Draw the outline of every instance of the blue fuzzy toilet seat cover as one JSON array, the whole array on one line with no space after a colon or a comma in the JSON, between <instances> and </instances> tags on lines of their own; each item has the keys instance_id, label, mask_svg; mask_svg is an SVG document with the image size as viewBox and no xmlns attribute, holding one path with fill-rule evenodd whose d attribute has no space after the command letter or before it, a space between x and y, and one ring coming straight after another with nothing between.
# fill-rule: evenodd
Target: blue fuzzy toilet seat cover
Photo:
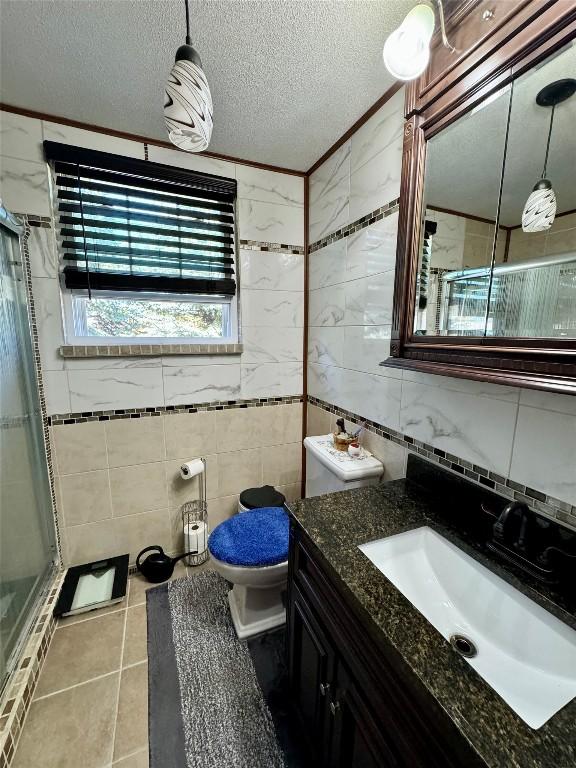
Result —
<instances>
[{"instance_id":1,"label":"blue fuzzy toilet seat cover","mask_svg":"<svg viewBox=\"0 0 576 768\"><path fill-rule=\"evenodd\" d=\"M209 536L208 546L211 553L217 560L236 566L254 567L274 565L288 560L289 538L289 522L288 515L282 507L267 507L239 513L218 525Z\"/></svg>"}]
</instances>

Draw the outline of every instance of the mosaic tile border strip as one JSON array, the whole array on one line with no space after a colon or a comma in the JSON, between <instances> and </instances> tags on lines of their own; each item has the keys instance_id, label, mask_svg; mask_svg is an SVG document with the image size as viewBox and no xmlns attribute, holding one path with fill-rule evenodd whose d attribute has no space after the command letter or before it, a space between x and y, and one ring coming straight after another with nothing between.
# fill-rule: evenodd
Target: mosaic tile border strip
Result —
<instances>
[{"instance_id":1,"label":"mosaic tile border strip","mask_svg":"<svg viewBox=\"0 0 576 768\"><path fill-rule=\"evenodd\" d=\"M58 562L62 563L62 545L58 518L52 455L52 450L48 426L48 418L44 391L43 376L33 290L29 248L30 226L30 219L34 217L26 216L22 216L24 227L20 240L20 249L28 308L35 373L41 413L44 445L47 463L52 513L55 531ZM50 220L45 217L35 217L38 220Z\"/></svg>"},{"instance_id":2,"label":"mosaic tile border strip","mask_svg":"<svg viewBox=\"0 0 576 768\"><path fill-rule=\"evenodd\" d=\"M56 628L57 623L53 616L53 610L65 572L57 572L46 588L43 602L36 618L32 625L17 666L5 689L0 706L0 768L8 768L12 762L43 664Z\"/></svg>"},{"instance_id":3,"label":"mosaic tile border strip","mask_svg":"<svg viewBox=\"0 0 576 768\"><path fill-rule=\"evenodd\" d=\"M129 344L123 345L118 344L114 345L66 345L59 348L60 356L67 359L113 357L137 357L181 355L240 355L243 351L243 344L168 344L164 345L138 344Z\"/></svg>"},{"instance_id":4,"label":"mosaic tile border strip","mask_svg":"<svg viewBox=\"0 0 576 768\"><path fill-rule=\"evenodd\" d=\"M347 237L353 233L363 229L386 217L391 215L399 210L399 197L392 200L380 207L340 229L309 245L308 252L312 253L322 248L331 243Z\"/></svg>"},{"instance_id":5,"label":"mosaic tile border strip","mask_svg":"<svg viewBox=\"0 0 576 768\"><path fill-rule=\"evenodd\" d=\"M268 251L276 253L286 253L300 255L304 255L304 247L295 245L274 243L274 242L239 239L239 248L245 250L249 250Z\"/></svg>"},{"instance_id":6,"label":"mosaic tile border strip","mask_svg":"<svg viewBox=\"0 0 576 768\"><path fill-rule=\"evenodd\" d=\"M121 419L131 419L176 414L255 407L264 407L288 404L302 403L304 399L302 395L237 400L215 401L192 404L129 409L121 409L101 411L91 411L53 415L48 417L48 425L54 426L95 421L105 421Z\"/></svg>"},{"instance_id":7,"label":"mosaic tile border strip","mask_svg":"<svg viewBox=\"0 0 576 768\"><path fill-rule=\"evenodd\" d=\"M525 503L541 514L558 521L576 530L576 506L555 498L451 454L397 431L309 395L306 402L326 411L337 415L357 424L363 424L366 429L456 473L505 497Z\"/></svg>"}]
</instances>

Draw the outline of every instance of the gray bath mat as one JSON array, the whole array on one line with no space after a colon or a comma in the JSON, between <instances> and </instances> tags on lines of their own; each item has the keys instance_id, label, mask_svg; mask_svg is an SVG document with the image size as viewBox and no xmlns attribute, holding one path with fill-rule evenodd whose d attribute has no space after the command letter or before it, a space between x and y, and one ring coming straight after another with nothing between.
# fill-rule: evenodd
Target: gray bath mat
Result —
<instances>
[{"instance_id":1,"label":"gray bath mat","mask_svg":"<svg viewBox=\"0 0 576 768\"><path fill-rule=\"evenodd\" d=\"M150 768L284 768L285 761L277 739L272 719L258 682L247 644L237 638L229 614L226 582L215 572L203 572L147 591L149 683Z\"/></svg>"}]
</instances>

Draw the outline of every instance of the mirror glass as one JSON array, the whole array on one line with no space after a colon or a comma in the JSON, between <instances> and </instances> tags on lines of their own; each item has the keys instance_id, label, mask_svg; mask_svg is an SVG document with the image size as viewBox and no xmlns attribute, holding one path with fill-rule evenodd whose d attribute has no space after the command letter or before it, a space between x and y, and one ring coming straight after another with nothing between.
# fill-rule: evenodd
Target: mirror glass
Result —
<instances>
[{"instance_id":1,"label":"mirror glass","mask_svg":"<svg viewBox=\"0 0 576 768\"><path fill-rule=\"evenodd\" d=\"M576 94L566 96L574 86L569 79L576 76L576 43L572 43L472 110L427 142L423 226L416 286L415 335L454 336L576 337ZM539 105L536 100L541 90L560 80L568 81L544 94L547 101L565 98L555 106L551 132L552 105ZM498 207L502 170L502 196ZM546 163L545 176L549 183L541 183ZM536 184L543 187L531 195Z\"/></svg>"}]
</instances>

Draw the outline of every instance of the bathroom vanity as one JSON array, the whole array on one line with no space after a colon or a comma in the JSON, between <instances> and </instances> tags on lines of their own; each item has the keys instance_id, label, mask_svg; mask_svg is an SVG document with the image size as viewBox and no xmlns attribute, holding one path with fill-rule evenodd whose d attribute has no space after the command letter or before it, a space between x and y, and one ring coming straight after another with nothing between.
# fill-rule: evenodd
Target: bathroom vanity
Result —
<instances>
[{"instance_id":1,"label":"bathroom vanity","mask_svg":"<svg viewBox=\"0 0 576 768\"><path fill-rule=\"evenodd\" d=\"M292 504L288 604L288 662L292 700L301 729L316 765L332 768L358 768L480 766L518 766L567 768L576 764L576 700L572 700L537 729L530 728L360 550L359 545L427 526L516 590L561 621L564 628L576 629L575 598L558 584L545 584L491 553L486 545L507 501L411 455L406 480L307 499ZM543 660L548 646L542 645Z\"/></svg>"}]
</instances>

